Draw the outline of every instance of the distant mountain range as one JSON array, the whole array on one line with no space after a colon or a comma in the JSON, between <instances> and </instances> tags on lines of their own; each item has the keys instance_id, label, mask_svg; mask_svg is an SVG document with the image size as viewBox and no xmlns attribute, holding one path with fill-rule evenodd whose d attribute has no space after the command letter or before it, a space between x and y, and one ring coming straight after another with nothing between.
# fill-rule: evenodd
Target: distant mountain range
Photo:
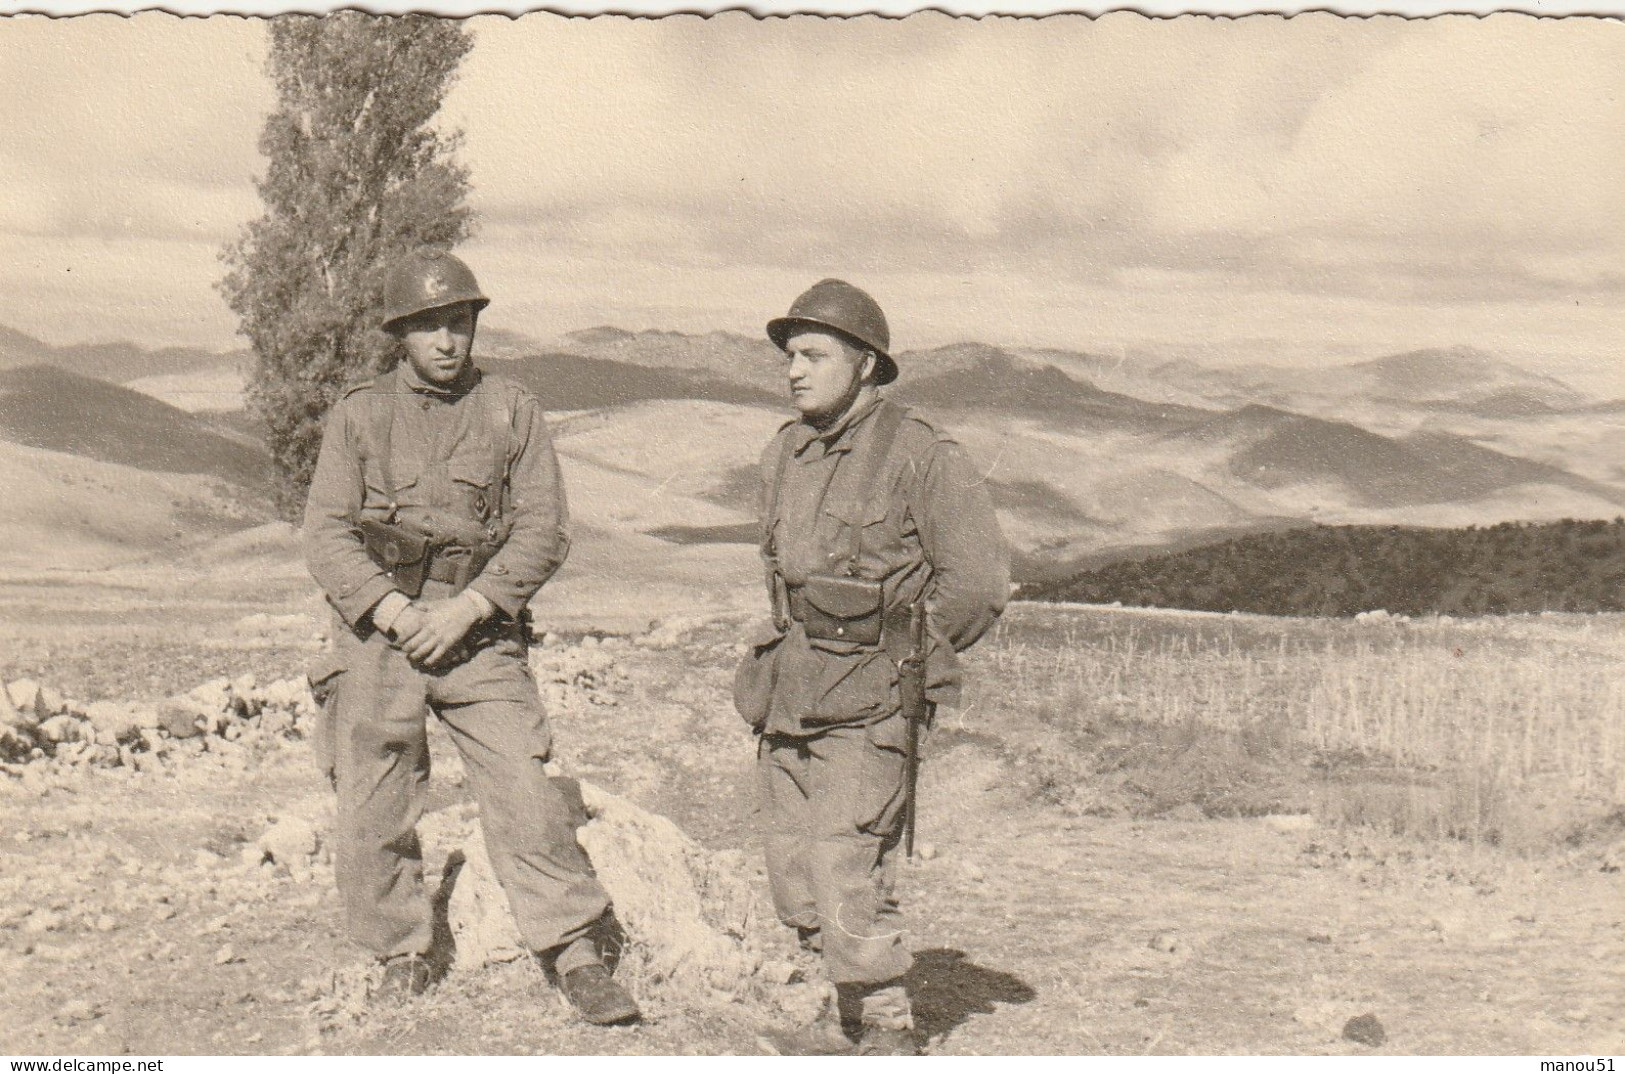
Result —
<instances>
[{"instance_id":1,"label":"distant mountain range","mask_svg":"<svg viewBox=\"0 0 1625 1074\"><path fill-rule=\"evenodd\" d=\"M1222 369L1140 352L1110 354L965 343L897 354L902 374L893 396L939 418L980 464L1027 576L1036 577L1238 534L1315 523L1450 526L1518 519L1611 517L1625 508L1625 470L1616 452L1619 405L1589 398L1552 378L1469 348L1409 352L1321 371L1258 365ZM701 561L726 547L729 564L749 564L758 457L769 434L785 418L783 357L765 340L723 332L695 335L600 326L541 343L516 332L482 329L479 351L487 366L526 383L552 412L578 522L601 543L606 562L660 564L662 546ZM254 496L266 464L241 410L242 357L181 349L147 350L122 344L56 348L0 328L0 441L59 456L158 473L201 474ZM53 495L44 483L28 495Z\"/></svg>"},{"instance_id":2,"label":"distant mountain range","mask_svg":"<svg viewBox=\"0 0 1625 1074\"><path fill-rule=\"evenodd\" d=\"M241 357L245 352L226 354L185 347L147 349L127 342L51 345L12 329L0 325L0 370L33 365L57 366L81 375L122 384L140 378L189 373Z\"/></svg>"}]
</instances>

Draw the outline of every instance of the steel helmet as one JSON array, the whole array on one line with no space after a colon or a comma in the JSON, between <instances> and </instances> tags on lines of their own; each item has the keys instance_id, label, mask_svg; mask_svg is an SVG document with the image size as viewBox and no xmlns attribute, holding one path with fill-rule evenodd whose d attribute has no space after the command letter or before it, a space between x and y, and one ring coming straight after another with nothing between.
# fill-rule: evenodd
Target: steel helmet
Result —
<instances>
[{"instance_id":1,"label":"steel helmet","mask_svg":"<svg viewBox=\"0 0 1625 1074\"><path fill-rule=\"evenodd\" d=\"M795 300L786 316L769 321L766 330L770 340L782 350L796 329L805 327L831 330L876 353L878 360L876 379L879 384L889 384L898 376L898 367L889 354L889 329L883 311L871 296L864 291L842 280L826 279L814 285Z\"/></svg>"},{"instance_id":2,"label":"steel helmet","mask_svg":"<svg viewBox=\"0 0 1625 1074\"><path fill-rule=\"evenodd\" d=\"M490 301L481 291L472 271L462 260L448 252L431 248L414 251L392 267L385 281L382 327L387 330L396 322L423 311L471 301L476 312L484 308Z\"/></svg>"}]
</instances>

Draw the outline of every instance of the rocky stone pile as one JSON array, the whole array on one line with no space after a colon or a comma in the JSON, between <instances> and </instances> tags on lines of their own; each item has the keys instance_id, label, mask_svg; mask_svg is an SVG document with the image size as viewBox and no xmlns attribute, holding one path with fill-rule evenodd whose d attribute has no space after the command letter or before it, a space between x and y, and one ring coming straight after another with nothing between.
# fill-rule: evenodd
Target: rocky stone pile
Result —
<instances>
[{"instance_id":1,"label":"rocky stone pile","mask_svg":"<svg viewBox=\"0 0 1625 1074\"><path fill-rule=\"evenodd\" d=\"M28 782L51 770L74 768L125 769L135 773L163 768L169 759L180 754L221 753L257 742L309 736L318 709L304 678L290 678L260 685L250 673L234 679L212 679L185 693L157 700L83 702L64 697L59 691L25 678L13 681L0 690L0 773Z\"/></svg>"}]
</instances>

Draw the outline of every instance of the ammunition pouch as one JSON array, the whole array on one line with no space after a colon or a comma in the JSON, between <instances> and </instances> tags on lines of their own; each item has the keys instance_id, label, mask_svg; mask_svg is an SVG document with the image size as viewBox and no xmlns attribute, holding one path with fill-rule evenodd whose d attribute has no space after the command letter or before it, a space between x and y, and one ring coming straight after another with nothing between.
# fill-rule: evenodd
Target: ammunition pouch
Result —
<instances>
[{"instance_id":1,"label":"ammunition pouch","mask_svg":"<svg viewBox=\"0 0 1625 1074\"><path fill-rule=\"evenodd\" d=\"M398 525L362 517L357 522L365 547L372 559L389 574L396 588L413 600L421 595L425 581L430 579L451 585L459 593L478 575L501 546L495 543L476 545L438 544L428 536Z\"/></svg>"},{"instance_id":2,"label":"ammunition pouch","mask_svg":"<svg viewBox=\"0 0 1625 1074\"><path fill-rule=\"evenodd\" d=\"M789 589L790 616L802 623L807 636L812 639L847 642L857 645L878 645L882 639L884 611L882 584L876 580L836 575L811 575L803 585Z\"/></svg>"},{"instance_id":3,"label":"ammunition pouch","mask_svg":"<svg viewBox=\"0 0 1625 1074\"><path fill-rule=\"evenodd\" d=\"M425 535L376 519L362 517L355 521L364 545L374 562L389 574L397 589L414 599L421 594L429 566L430 539Z\"/></svg>"}]
</instances>

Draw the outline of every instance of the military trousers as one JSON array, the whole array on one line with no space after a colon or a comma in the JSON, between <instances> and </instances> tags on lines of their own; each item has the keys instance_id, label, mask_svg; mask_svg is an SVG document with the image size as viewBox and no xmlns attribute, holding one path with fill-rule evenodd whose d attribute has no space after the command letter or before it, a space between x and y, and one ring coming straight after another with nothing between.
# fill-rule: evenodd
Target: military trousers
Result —
<instances>
[{"instance_id":1,"label":"military trousers","mask_svg":"<svg viewBox=\"0 0 1625 1074\"><path fill-rule=\"evenodd\" d=\"M836 985L876 986L894 982L909 970L913 958L906 945L895 887L903 816L905 768L902 715L896 714L868 727L836 727L807 738L770 732L761 736L758 749L758 770L767 864L776 912L785 925L819 930L826 973Z\"/></svg>"},{"instance_id":2,"label":"military trousers","mask_svg":"<svg viewBox=\"0 0 1625 1074\"><path fill-rule=\"evenodd\" d=\"M560 974L591 960L590 933L610 904L575 836L573 809L542 767L551 749L551 734L527 664L525 642L512 624L497 637L481 639L471 656L445 669L421 670L378 634L362 639L345 630L336 655L343 670L335 677L326 706L337 800L335 871L352 939L381 957L429 952L432 929L431 905L424 887L422 853L416 829L430 770L426 720L430 711L443 721L462 757L479 808L487 851L525 945L537 951L568 947L558 961Z\"/></svg>"}]
</instances>

